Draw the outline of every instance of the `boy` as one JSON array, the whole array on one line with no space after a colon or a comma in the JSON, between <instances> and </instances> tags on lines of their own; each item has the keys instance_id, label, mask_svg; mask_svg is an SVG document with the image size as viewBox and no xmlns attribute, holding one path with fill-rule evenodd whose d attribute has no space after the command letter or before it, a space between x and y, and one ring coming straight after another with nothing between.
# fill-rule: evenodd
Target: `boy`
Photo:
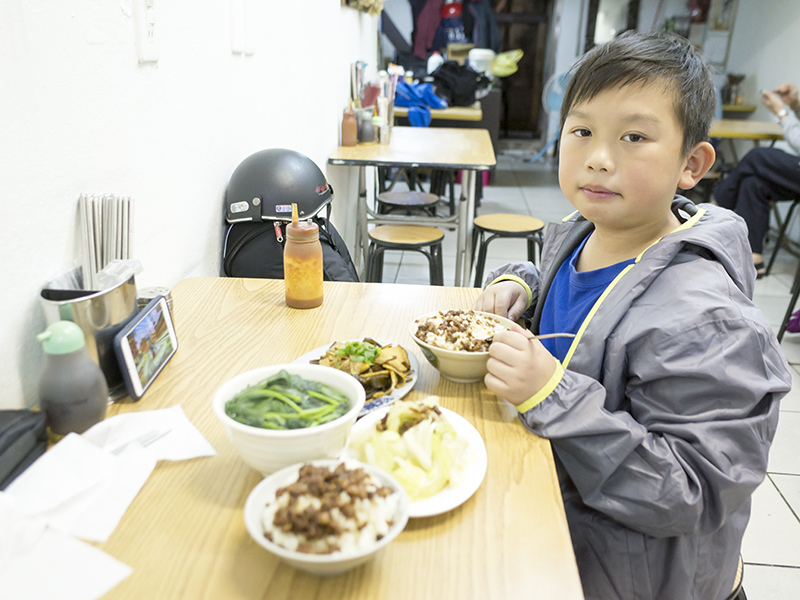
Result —
<instances>
[{"instance_id":1,"label":"boy","mask_svg":"<svg viewBox=\"0 0 800 600\"><path fill-rule=\"evenodd\" d=\"M771 328L751 300L755 276L744 222L731 212L711 206L697 207L674 192L693 187L713 164L715 151L706 140L716 100L709 69L687 41L672 35L630 32L588 53L577 64L562 105L559 175L561 189L577 211L562 223L549 225L542 255L542 276L530 262L507 265L486 277L491 282L473 306L514 319L527 317L534 333L568 332L577 337L538 341L520 327L494 336L485 382L490 391L516 405L523 422L533 432L551 440L579 570L587 599L726 599L734 589L743 534L749 517L751 494L765 476L768 449L777 427L779 400L790 388L790 374Z\"/></svg>"}]
</instances>

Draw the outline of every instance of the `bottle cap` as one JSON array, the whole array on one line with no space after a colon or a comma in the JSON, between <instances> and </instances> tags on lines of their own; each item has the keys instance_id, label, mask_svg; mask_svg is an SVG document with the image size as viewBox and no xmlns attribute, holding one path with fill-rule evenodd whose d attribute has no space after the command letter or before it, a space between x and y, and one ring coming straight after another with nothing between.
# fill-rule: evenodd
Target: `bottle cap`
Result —
<instances>
[{"instance_id":1,"label":"bottle cap","mask_svg":"<svg viewBox=\"0 0 800 600\"><path fill-rule=\"evenodd\" d=\"M286 230L287 236L297 239L312 239L318 237L319 231L318 225L310 221L298 221L298 222L287 223Z\"/></svg>"},{"instance_id":2,"label":"bottle cap","mask_svg":"<svg viewBox=\"0 0 800 600\"><path fill-rule=\"evenodd\" d=\"M85 337L83 332L78 325L70 321L59 321L52 324L43 332L37 335L37 340L42 342L44 351L48 354L66 354L74 352L85 347Z\"/></svg>"}]
</instances>

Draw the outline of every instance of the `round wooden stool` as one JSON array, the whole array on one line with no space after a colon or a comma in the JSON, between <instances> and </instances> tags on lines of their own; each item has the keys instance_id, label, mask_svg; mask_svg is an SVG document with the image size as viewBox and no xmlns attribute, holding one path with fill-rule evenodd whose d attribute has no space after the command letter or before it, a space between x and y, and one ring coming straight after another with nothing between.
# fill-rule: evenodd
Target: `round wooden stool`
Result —
<instances>
[{"instance_id":1,"label":"round wooden stool","mask_svg":"<svg viewBox=\"0 0 800 600\"><path fill-rule=\"evenodd\" d=\"M367 282L382 282L383 256L385 250L395 250L419 252L428 258L431 285L443 285L442 241L445 234L439 229L435 227L415 225L383 225L375 227L369 231L369 246L365 273Z\"/></svg>"},{"instance_id":2,"label":"round wooden stool","mask_svg":"<svg viewBox=\"0 0 800 600\"><path fill-rule=\"evenodd\" d=\"M477 246L478 252L475 267L475 287L480 287L486 260L487 248L489 243L496 238L526 238L527 244L528 260L535 263L537 251L541 252L542 240L542 231L545 223L540 219L525 215L500 213L477 216L473 221L474 225L472 243L473 257Z\"/></svg>"},{"instance_id":3,"label":"round wooden stool","mask_svg":"<svg viewBox=\"0 0 800 600\"><path fill-rule=\"evenodd\" d=\"M378 208L379 214L388 214L399 211L403 211L407 214L411 214L415 211L422 211L434 217L436 216L435 210L439 200L438 195L420 191L390 191L377 194Z\"/></svg>"}]
</instances>

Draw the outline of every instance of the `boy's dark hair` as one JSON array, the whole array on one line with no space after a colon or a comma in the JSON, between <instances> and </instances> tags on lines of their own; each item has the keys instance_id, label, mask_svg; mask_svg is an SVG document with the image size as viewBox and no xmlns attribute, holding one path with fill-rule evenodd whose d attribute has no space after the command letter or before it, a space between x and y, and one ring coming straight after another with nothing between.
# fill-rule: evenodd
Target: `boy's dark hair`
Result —
<instances>
[{"instance_id":1,"label":"boy's dark hair","mask_svg":"<svg viewBox=\"0 0 800 600\"><path fill-rule=\"evenodd\" d=\"M675 113L683 129L683 152L685 156L696 143L707 140L711 121L716 107L716 94L710 68L688 40L670 33L628 31L614 39L591 50L581 57L572 68L573 74L567 88L561 109L561 128L563 128L567 115L574 106L591 99L607 89L633 84L663 82L665 90L673 90Z\"/></svg>"}]
</instances>

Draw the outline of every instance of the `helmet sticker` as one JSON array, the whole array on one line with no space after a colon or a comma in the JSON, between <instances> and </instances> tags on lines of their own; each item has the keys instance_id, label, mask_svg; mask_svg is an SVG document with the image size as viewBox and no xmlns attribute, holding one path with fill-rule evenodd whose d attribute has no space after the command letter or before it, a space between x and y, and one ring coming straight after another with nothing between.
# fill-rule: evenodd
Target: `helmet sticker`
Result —
<instances>
[{"instance_id":1,"label":"helmet sticker","mask_svg":"<svg viewBox=\"0 0 800 600\"><path fill-rule=\"evenodd\" d=\"M287 205L275 205L275 212L278 213L290 213L292 212L292 208L291 204Z\"/></svg>"},{"instance_id":2,"label":"helmet sticker","mask_svg":"<svg viewBox=\"0 0 800 600\"><path fill-rule=\"evenodd\" d=\"M322 185L317 186L315 190L318 195L322 195L327 191L328 187L327 183Z\"/></svg>"},{"instance_id":3,"label":"helmet sticker","mask_svg":"<svg viewBox=\"0 0 800 600\"><path fill-rule=\"evenodd\" d=\"M230 211L233 215L241 212L245 212L249 209L249 205L245 200L240 202L232 203L230 206Z\"/></svg>"}]
</instances>

